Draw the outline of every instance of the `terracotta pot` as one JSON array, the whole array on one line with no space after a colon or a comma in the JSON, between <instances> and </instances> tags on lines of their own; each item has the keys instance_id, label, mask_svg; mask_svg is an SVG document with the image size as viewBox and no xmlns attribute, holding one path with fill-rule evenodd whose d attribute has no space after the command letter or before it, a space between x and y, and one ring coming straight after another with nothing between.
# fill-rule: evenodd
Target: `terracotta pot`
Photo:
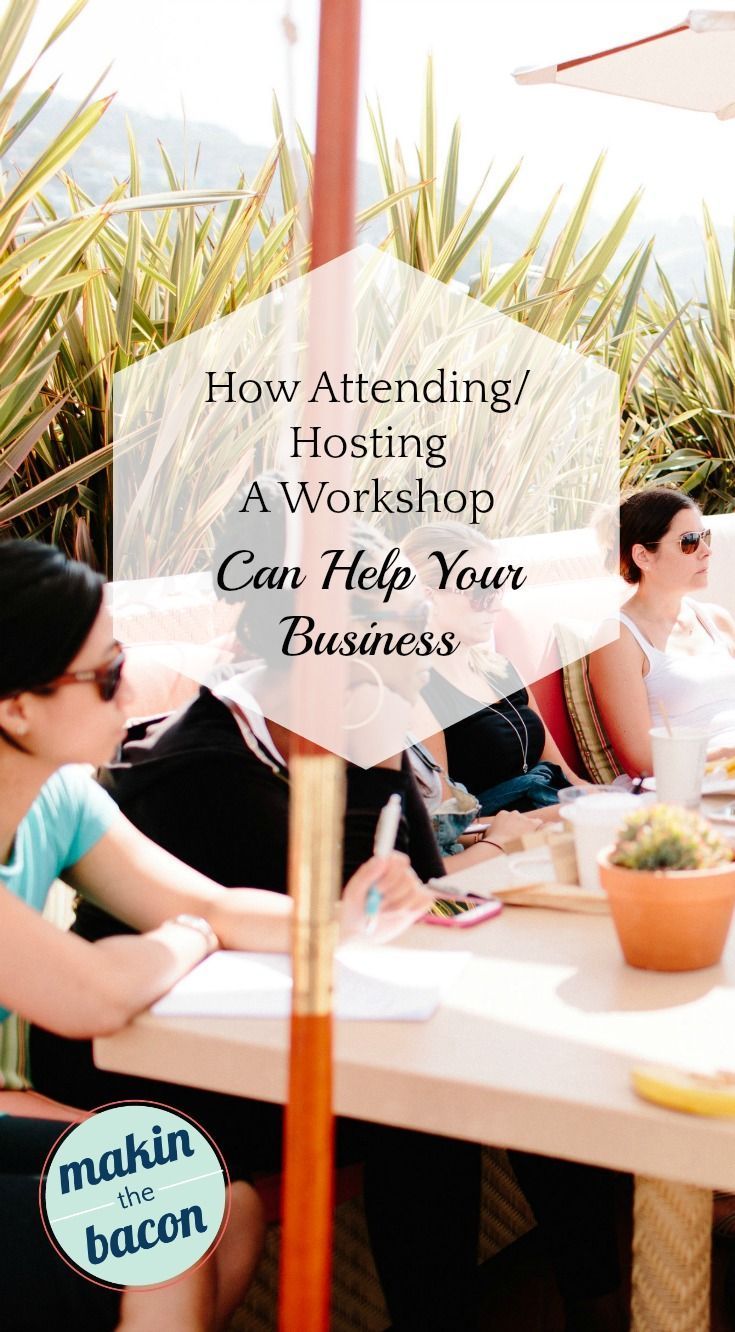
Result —
<instances>
[{"instance_id":1,"label":"terracotta pot","mask_svg":"<svg viewBox=\"0 0 735 1332\"><path fill-rule=\"evenodd\" d=\"M652 871L634 870L610 864L607 853L613 848L606 848L598 857L602 885L609 898L614 923L625 959L631 966L661 971L687 971L715 965L722 957L735 903L735 862L708 869L685 871Z\"/></svg>"}]
</instances>

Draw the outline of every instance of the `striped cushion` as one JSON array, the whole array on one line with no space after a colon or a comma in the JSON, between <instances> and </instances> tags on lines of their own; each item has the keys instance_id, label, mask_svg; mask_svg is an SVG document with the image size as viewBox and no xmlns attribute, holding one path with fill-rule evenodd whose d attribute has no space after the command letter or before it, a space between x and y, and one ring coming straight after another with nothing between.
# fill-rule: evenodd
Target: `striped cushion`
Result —
<instances>
[{"instance_id":1,"label":"striped cushion","mask_svg":"<svg viewBox=\"0 0 735 1332\"><path fill-rule=\"evenodd\" d=\"M28 1031L27 1024L15 1014L11 1014L0 1025L0 1089L11 1090L22 1090L31 1087L28 1051Z\"/></svg>"},{"instance_id":2,"label":"striped cushion","mask_svg":"<svg viewBox=\"0 0 735 1332\"><path fill-rule=\"evenodd\" d=\"M609 784L624 771L616 756L597 709L589 677L589 657L582 654L582 644L572 628L558 623L555 629L562 660L569 663L562 666L565 699L570 719L580 753L590 779L596 783Z\"/></svg>"},{"instance_id":3,"label":"striped cushion","mask_svg":"<svg viewBox=\"0 0 735 1332\"><path fill-rule=\"evenodd\" d=\"M23 1090L32 1087L28 1043L28 1024L16 1014L12 1014L0 1024L0 1090ZM43 914L45 918L62 929L68 929L73 919L73 907L74 895L71 889L61 881L56 881L50 889Z\"/></svg>"}]
</instances>

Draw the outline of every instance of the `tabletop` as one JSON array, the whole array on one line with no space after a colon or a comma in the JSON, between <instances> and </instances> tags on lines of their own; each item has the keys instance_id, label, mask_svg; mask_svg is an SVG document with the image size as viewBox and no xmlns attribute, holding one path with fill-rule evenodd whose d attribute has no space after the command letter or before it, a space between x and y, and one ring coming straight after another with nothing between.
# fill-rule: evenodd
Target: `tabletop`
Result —
<instances>
[{"instance_id":1,"label":"tabletop","mask_svg":"<svg viewBox=\"0 0 735 1332\"><path fill-rule=\"evenodd\" d=\"M735 1121L700 1118L656 1107L640 1100L630 1087L630 1069L638 1063L657 1062L700 1071L735 1068L735 930L721 966L681 975L636 971L623 963L611 918L507 906L498 918L462 931L417 925L400 939L400 947L469 949L473 956L434 1017L428 1022L339 1022L335 1024L335 1112L694 1184L735 1191ZM274 1101L286 1099L288 1023L276 1020L227 1018L163 1018L144 1013L120 1034L95 1040L95 1061L102 1067Z\"/></svg>"}]
</instances>

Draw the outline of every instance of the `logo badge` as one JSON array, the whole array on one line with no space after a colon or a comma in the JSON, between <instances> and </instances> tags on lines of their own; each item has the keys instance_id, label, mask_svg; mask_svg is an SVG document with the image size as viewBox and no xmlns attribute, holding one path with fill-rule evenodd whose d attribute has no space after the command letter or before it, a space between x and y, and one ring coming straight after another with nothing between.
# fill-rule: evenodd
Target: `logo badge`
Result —
<instances>
[{"instance_id":1,"label":"logo badge","mask_svg":"<svg viewBox=\"0 0 735 1332\"><path fill-rule=\"evenodd\" d=\"M126 1102L100 1108L61 1136L46 1161L40 1187L41 1211L47 1234L61 1256L81 1274L99 1284L113 1288L158 1286L181 1276L206 1258L222 1234L228 1209L228 1176L223 1157L210 1137L194 1121L171 1108L156 1103Z\"/></svg>"}]
</instances>

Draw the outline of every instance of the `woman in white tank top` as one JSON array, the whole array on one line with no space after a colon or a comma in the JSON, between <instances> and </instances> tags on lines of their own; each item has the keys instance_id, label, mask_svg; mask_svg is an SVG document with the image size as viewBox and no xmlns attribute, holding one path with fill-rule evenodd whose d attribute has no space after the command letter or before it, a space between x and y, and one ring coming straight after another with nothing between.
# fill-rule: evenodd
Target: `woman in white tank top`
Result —
<instances>
[{"instance_id":1,"label":"woman in white tank top","mask_svg":"<svg viewBox=\"0 0 735 1332\"><path fill-rule=\"evenodd\" d=\"M735 754L735 622L726 610L691 598L707 585L711 538L698 507L683 493L660 486L633 494L620 507L620 573L636 590L620 612L620 638L590 654L590 677L600 714L618 758L630 774L650 774L652 768L649 728L662 723L664 709L673 724L703 726L710 730L710 755L727 756Z\"/></svg>"}]
</instances>

